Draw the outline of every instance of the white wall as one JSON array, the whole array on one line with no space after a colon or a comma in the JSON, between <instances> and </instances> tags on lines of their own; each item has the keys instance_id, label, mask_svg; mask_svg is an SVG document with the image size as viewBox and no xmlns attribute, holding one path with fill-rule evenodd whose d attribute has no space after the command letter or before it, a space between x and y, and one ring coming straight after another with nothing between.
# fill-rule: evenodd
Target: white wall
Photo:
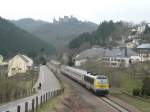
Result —
<instances>
[{"instance_id":1,"label":"white wall","mask_svg":"<svg viewBox=\"0 0 150 112\"><path fill-rule=\"evenodd\" d=\"M84 59L80 60L75 60L75 66L80 66L87 61L87 59Z\"/></svg>"}]
</instances>

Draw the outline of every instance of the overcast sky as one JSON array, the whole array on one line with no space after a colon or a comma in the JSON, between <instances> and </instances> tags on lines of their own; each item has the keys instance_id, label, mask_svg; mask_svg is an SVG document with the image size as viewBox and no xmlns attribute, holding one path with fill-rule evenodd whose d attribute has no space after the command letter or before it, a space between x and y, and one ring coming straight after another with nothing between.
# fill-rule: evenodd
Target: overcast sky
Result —
<instances>
[{"instance_id":1,"label":"overcast sky","mask_svg":"<svg viewBox=\"0 0 150 112\"><path fill-rule=\"evenodd\" d=\"M0 0L0 16L1 16L8 19L15 19L26 18L30 17L31 18L44 20L49 21L53 21L51 20L55 17L57 19L60 17L72 15L76 17L81 20L92 21L98 23L104 20L113 20L117 21L122 20L137 22L139 22L145 20L149 22L150 22L150 0Z\"/></svg>"}]
</instances>

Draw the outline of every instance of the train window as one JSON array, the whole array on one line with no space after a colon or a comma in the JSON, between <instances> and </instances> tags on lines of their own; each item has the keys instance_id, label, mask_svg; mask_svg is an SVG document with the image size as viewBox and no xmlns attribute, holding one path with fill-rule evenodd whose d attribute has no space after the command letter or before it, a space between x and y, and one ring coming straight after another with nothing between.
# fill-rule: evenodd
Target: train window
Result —
<instances>
[{"instance_id":1,"label":"train window","mask_svg":"<svg viewBox=\"0 0 150 112\"><path fill-rule=\"evenodd\" d=\"M84 76L84 80L89 83L92 84L94 84L94 79L87 76Z\"/></svg>"},{"instance_id":2,"label":"train window","mask_svg":"<svg viewBox=\"0 0 150 112\"><path fill-rule=\"evenodd\" d=\"M94 73L93 76L96 76L97 74L98 73Z\"/></svg>"},{"instance_id":3,"label":"train window","mask_svg":"<svg viewBox=\"0 0 150 112\"><path fill-rule=\"evenodd\" d=\"M91 72L87 72L87 74L93 74Z\"/></svg>"},{"instance_id":4,"label":"train window","mask_svg":"<svg viewBox=\"0 0 150 112\"><path fill-rule=\"evenodd\" d=\"M100 76L95 79L107 79L107 77L105 76Z\"/></svg>"},{"instance_id":5,"label":"train window","mask_svg":"<svg viewBox=\"0 0 150 112\"><path fill-rule=\"evenodd\" d=\"M81 77L81 75L75 72L72 73L75 74L80 77Z\"/></svg>"},{"instance_id":6,"label":"train window","mask_svg":"<svg viewBox=\"0 0 150 112\"><path fill-rule=\"evenodd\" d=\"M101 77L97 78L98 79L108 79L106 78L99 78Z\"/></svg>"}]
</instances>

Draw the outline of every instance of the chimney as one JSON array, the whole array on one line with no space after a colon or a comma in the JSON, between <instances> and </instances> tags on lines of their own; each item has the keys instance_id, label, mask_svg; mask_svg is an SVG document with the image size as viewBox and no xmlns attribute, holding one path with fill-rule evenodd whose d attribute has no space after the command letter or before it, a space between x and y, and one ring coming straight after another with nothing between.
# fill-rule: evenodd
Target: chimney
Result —
<instances>
[{"instance_id":1,"label":"chimney","mask_svg":"<svg viewBox=\"0 0 150 112\"><path fill-rule=\"evenodd\" d=\"M127 51L127 47L125 47L124 51L126 52L124 53L126 58L128 55Z\"/></svg>"}]
</instances>

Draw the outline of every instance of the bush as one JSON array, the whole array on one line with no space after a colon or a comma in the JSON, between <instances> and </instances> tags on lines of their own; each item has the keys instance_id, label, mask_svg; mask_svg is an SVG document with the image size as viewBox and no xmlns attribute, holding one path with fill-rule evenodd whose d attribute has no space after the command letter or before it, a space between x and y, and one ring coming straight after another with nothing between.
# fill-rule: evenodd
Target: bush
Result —
<instances>
[{"instance_id":1,"label":"bush","mask_svg":"<svg viewBox=\"0 0 150 112\"><path fill-rule=\"evenodd\" d=\"M0 104L15 100L17 100L17 99L32 95L35 91L32 91L33 86L37 80L38 76L38 73L37 72L29 71L27 73L23 74L18 74L14 76L7 78L9 77L5 77L2 75L0 75Z\"/></svg>"},{"instance_id":2,"label":"bush","mask_svg":"<svg viewBox=\"0 0 150 112\"><path fill-rule=\"evenodd\" d=\"M150 78L145 78L143 81L142 91L142 95L150 96Z\"/></svg>"},{"instance_id":3,"label":"bush","mask_svg":"<svg viewBox=\"0 0 150 112\"><path fill-rule=\"evenodd\" d=\"M135 96L140 96L141 90L139 89L133 89L132 93L134 97Z\"/></svg>"},{"instance_id":4,"label":"bush","mask_svg":"<svg viewBox=\"0 0 150 112\"><path fill-rule=\"evenodd\" d=\"M46 61L47 62L45 58L44 57L40 57L40 64L45 65L46 65Z\"/></svg>"},{"instance_id":5,"label":"bush","mask_svg":"<svg viewBox=\"0 0 150 112\"><path fill-rule=\"evenodd\" d=\"M72 61L72 56L69 56L68 64L69 66L73 66L74 64L73 59Z\"/></svg>"}]
</instances>

